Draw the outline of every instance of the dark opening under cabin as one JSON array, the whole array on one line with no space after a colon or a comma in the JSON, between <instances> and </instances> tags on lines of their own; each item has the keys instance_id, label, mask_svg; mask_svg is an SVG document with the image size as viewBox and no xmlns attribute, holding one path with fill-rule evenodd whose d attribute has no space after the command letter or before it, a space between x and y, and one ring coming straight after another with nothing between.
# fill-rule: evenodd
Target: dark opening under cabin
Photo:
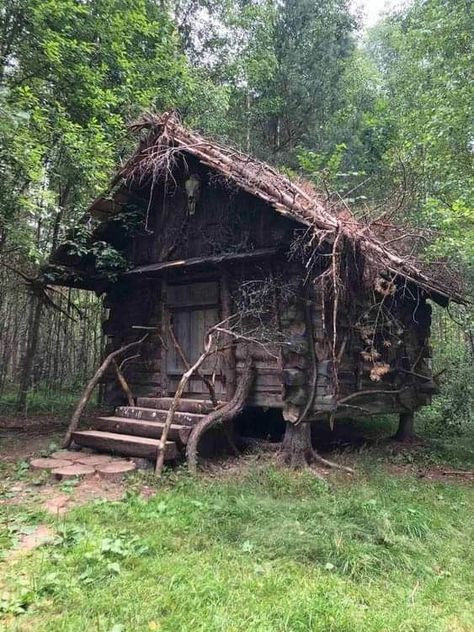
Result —
<instances>
[{"instance_id":1,"label":"dark opening under cabin","mask_svg":"<svg viewBox=\"0 0 474 632\"><path fill-rule=\"evenodd\" d=\"M431 313L430 300L444 306L451 300L462 302L461 293L452 284L425 271L412 255L401 228L380 221L369 225L358 221L344 203L326 199L306 181L292 181L268 165L185 128L173 113L142 118L133 128L141 137L138 149L114 177L108 194L94 201L82 223L56 251L45 274L52 283L92 290L103 294L108 316L103 326L107 341L106 354L142 339L123 361L119 377L110 367L103 377L105 402L116 412L74 429L71 439L78 445L135 456L155 458L161 446L164 459L174 459L188 447L188 456L194 463L201 436L213 426L219 426L232 446L235 439L234 419L247 415L247 429L256 423L263 437L269 410L287 424L284 441L294 465L307 456L311 426L318 421L386 413L400 414L399 439L411 435L414 410L430 402L437 387L431 371L430 327Z\"/></svg>"}]
</instances>

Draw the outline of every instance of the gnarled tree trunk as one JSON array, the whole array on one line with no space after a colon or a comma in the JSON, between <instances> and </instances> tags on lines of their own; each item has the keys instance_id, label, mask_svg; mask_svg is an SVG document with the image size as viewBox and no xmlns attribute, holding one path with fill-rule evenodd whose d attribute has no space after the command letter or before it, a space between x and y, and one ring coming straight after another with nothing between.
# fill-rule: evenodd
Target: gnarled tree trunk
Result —
<instances>
[{"instance_id":1,"label":"gnarled tree trunk","mask_svg":"<svg viewBox=\"0 0 474 632\"><path fill-rule=\"evenodd\" d=\"M303 422L297 425L287 421L284 437L282 442L281 453L284 463L294 469L299 469L305 467L312 461L313 451L311 440L311 424Z\"/></svg>"},{"instance_id":2,"label":"gnarled tree trunk","mask_svg":"<svg viewBox=\"0 0 474 632\"><path fill-rule=\"evenodd\" d=\"M409 443L415 439L414 420L414 414L411 410L410 412L400 413L399 420L399 425L397 431L394 436L393 439L400 442Z\"/></svg>"},{"instance_id":3,"label":"gnarled tree trunk","mask_svg":"<svg viewBox=\"0 0 474 632\"><path fill-rule=\"evenodd\" d=\"M186 453L190 472L195 473L197 469L197 456L199 440L206 431L219 424L227 424L237 417L241 413L244 408L255 374L252 364L252 358L249 356L246 361L243 373L240 377L238 385L233 397L228 403L204 417L193 429L189 438Z\"/></svg>"},{"instance_id":4,"label":"gnarled tree trunk","mask_svg":"<svg viewBox=\"0 0 474 632\"><path fill-rule=\"evenodd\" d=\"M339 469L351 473L355 472L350 468L330 461L320 456L317 451L313 448L311 438L311 423L303 422L296 424L287 421L285 434L282 443L280 454L283 463L294 469L300 469L306 467L310 467L318 478L325 480L318 472L314 470L314 465L319 464L331 468Z\"/></svg>"}]
</instances>

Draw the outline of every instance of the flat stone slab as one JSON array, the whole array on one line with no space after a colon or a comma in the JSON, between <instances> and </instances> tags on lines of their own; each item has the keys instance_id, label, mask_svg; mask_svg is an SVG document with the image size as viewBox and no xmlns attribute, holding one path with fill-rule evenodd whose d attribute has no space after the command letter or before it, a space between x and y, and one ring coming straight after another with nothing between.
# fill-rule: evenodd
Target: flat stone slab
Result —
<instances>
[{"instance_id":1,"label":"flat stone slab","mask_svg":"<svg viewBox=\"0 0 474 632\"><path fill-rule=\"evenodd\" d=\"M59 480L76 478L79 477L91 476L96 472L94 467L78 463L70 464L66 466L62 466L52 470L52 474Z\"/></svg>"},{"instance_id":2,"label":"flat stone slab","mask_svg":"<svg viewBox=\"0 0 474 632\"><path fill-rule=\"evenodd\" d=\"M128 461L115 461L102 465L97 466L96 470L101 478L111 481L118 481L122 479L126 474L128 474L136 469L135 463Z\"/></svg>"},{"instance_id":3,"label":"flat stone slab","mask_svg":"<svg viewBox=\"0 0 474 632\"><path fill-rule=\"evenodd\" d=\"M24 535L19 542L17 548L23 551L29 551L54 541L54 534L48 526L44 525L40 525L30 534Z\"/></svg>"},{"instance_id":4,"label":"flat stone slab","mask_svg":"<svg viewBox=\"0 0 474 632\"><path fill-rule=\"evenodd\" d=\"M57 494L51 498L47 499L43 505L44 509L49 512L57 516L65 513L66 511L67 505L70 499L70 496L66 494Z\"/></svg>"},{"instance_id":5,"label":"flat stone slab","mask_svg":"<svg viewBox=\"0 0 474 632\"><path fill-rule=\"evenodd\" d=\"M70 460L51 458L41 458L37 459L33 459L30 463L31 468L34 470L52 470L59 467L65 467L70 466L73 464Z\"/></svg>"},{"instance_id":6,"label":"flat stone slab","mask_svg":"<svg viewBox=\"0 0 474 632\"><path fill-rule=\"evenodd\" d=\"M100 466L109 463L113 460L112 456L104 454L83 454L81 457L76 459L76 462L82 464L94 467Z\"/></svg>"}]
</instances>

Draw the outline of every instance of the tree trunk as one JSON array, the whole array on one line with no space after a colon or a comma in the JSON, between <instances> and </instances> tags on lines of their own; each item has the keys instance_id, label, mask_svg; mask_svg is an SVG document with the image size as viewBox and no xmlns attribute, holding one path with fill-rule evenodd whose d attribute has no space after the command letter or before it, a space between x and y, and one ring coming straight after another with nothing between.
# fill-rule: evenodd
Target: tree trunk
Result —
<instances>
[{"instance_id":1,"label":"tree trunk","mask_svg":"<svg viewBox=\"0 0 474 632\"><path fill-rule=\"evenodd\" d=\"M414 426L414 412L406 412L404 413L400 413L399 420L399 425L396 433L393 438L394 440L402 442L408 442L412 441L415 437Z\"/></svg>"},{"instance_id":2,"label":"tree trunk","mask_svg":"<svg viewBox=\"0 0 474 632\"><path fill-rule=\"evenodd\" d=\"M232 399L222 407L208 414L194 426L189 438L186 451L188 462L188 466L191 473L196 473L197 469L197 456L199 440L206 431L218 424L222 424L232 449L236 449L228 425L231 422L241 413L245 406L255 375L251 356L247 356L244 371L240 376L239 383Z\"/></svg>"},{"instance_id":3,"label":"tree trunk","mask_svg":"<svg viewBox=\"0 0 474 632\"><path fill-rule=\"evenodd\" d=\"M311 442L311 424L303 422L297 425L287 421L285 433L282 444L282 456L285 463L293 469L299 469L307 466L313 459L313 450Z\"/></svg>"},{"instance_id":4,"label":"tree trunk","mask_svg":"<svg viewBox=\"0 0 474 632\"><path fill-rule=\"evenodd\" d=\"M39 297L33 296L30 310L27 343L22 365L18 395L17 394L16 408L17 412L25 412L26 408L28 391L30 386L33 366L39 342L39 334L43 303Z\"/></svg>"},{"instance_id":5,"label":"tree trunk","mask_svg":"<svg viewBox=\"0 0 474 632\"><path fill-rule=\"evenodd\" d=\"M300 469L308 466L319 479L326 480L314 468L315 464L344 471L352 474L355 471L349 467L335 463L320 456L317 451L313 449L311 439L311 424L303 422L296 424L287 421L286 429L281 448L280 455L285 464L294 469Z\"/></svg>"}]
</instances>

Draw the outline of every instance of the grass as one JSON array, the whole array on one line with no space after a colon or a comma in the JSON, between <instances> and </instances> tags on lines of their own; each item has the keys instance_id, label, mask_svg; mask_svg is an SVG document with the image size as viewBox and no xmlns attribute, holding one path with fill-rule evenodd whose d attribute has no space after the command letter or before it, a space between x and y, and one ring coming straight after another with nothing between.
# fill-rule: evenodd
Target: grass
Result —
<instances>
[{"instance_id":1,"label":"grass","mask_svg":"<svg viewBox=\"0 0 474 632\"><path fill-rule=\"evenodd\" d=\"M327 487L307 473L293 473L266 466L249 465L238 472L215 478L206 475L193 480L184 473L173 473L148 501L137 492L146 479L137 475L123 502L98 501L76 509L57 521L17 507L18 519L0 544L8 547L17 530L46 519L57 530L56 542L2 564L3 586L10 587L0 602L5 630L129 632L152 630L173 631L292 631L350 632L365 631L465 631L474 629L474 606L471 599L474 582L473 518L474 490L466 484L431 482L408 476L396 477L387 473L373 453L363 452L357 457L358 474L352 481L338 475Z\"/></svg>"},{"instance_id":2,"label":"grass","mask_svg":"<svg viewBox=\"0 0 474 632\"><path fill-rule=\"evenodd\" d=\"M60 414L65 413L70 414L77 404L84 388L84 384L83 385L67 390L60 388L40 388L29 390L25 415L46 414ZM0 396L0 414L5 415L15 413L17 396L17 390L13 388L3 390ZM88 405L88 408L93 408L96 404L94 397Z\"/></svg>"}]
</instances>

